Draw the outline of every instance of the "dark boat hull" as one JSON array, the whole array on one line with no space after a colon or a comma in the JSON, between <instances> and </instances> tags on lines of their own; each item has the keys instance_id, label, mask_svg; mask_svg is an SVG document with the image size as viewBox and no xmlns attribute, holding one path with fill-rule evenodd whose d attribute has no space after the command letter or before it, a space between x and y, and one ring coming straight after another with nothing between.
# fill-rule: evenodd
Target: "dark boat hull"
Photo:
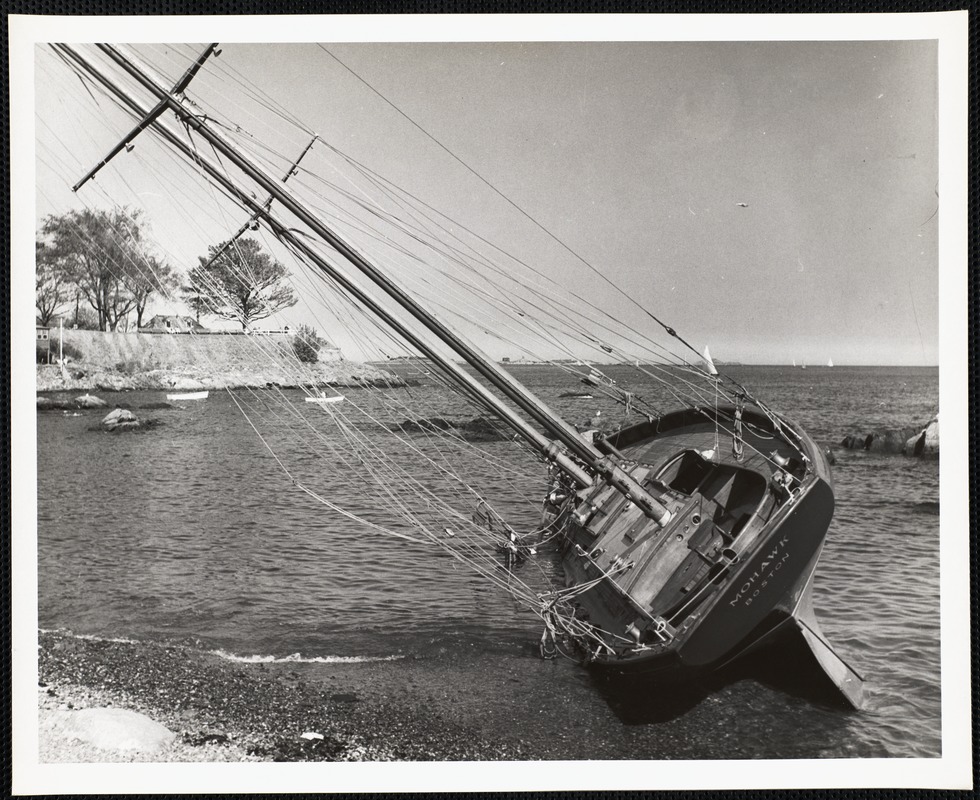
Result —
<instances>
[{"instance_id":1,"label":"dark boat hull","mask_svg":"<svg viewBox=\"0 0 980 800\"><path fill-rule=\"evenodd\" d=\"M646 615L661 624L666 616L668 636L647 646L594 648L589 654L589 668L605 689L621 691L634 702L651 691L669 687L673 698L697 696L699 691L743 665L768 659L771 673L778 675L785 657L787 674L814 674L813 685L827 684L838 701L849 707L861 706L861 679L832 649L817 627L811 604L812 579L834 510L834 495L826 458L805 433L794 431L809 463L799 474L797 490L781 500L763 493L743 533L716 542L713 549L703 543L705 522L692 533L688 520L701 521L691 508L720 520L728 510L705 487L711 484L710 468L730 471L737 477L741 464L708 464L699 487L676 499L674 521L662 532L654 528L646 534L653 556L635 558L640 572L663 574L654 579L642 575L608 581L579 598L584 619L598 618L606 629L623 629L625 620ZM611 440L630 456L661 458L651 466L651 474L663 473L673 458L669 448L695 452L707 435L701 410L675 413L659 423L652 436L648 423L623 432ZM636 556L643 534L618 536L613 521L591 522L573 528L563 562L570 584L583 584L602 564L581 554L593 544L601 554L620 546L624 558ZM662 599L700 568L707 576L690 583L703 597L687 615ZM773 494L769 464L764 458L751 468L766 480L766 493ZM771 436L761 429L770 419L759 413L752 419L761 437ZM657 449L656 438L662 436L669 440L669 447Z\"/></svg>"}]
</instances>

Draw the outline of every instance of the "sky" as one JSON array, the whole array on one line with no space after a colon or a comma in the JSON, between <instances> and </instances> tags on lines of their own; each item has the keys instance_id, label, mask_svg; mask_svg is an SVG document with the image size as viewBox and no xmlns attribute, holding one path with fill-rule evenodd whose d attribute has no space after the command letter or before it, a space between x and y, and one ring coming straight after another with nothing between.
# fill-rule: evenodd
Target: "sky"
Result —
<instances>
[{"instance_id":1,"label":"sky","mask_svg":"<svg viewBox=\"0 0 980 800\"><path fill-rule=\"evenodd\" d=\"M715 359L747 363L938 364L938 231L937 42L921 41L374 44L226 44L220 66L247 77L330 143L522 257L548 277L652 335L658 330L641 307L673 327L699 349L708 344ZM37 141L72 151L76 174L38 164L37 219L79 205L65 188L97 161L129 126L100 107L99 115L113 123L80 132L65 104L92 103L76 77L59 77L51 55L39 48L37 79ZM121 157L98 180L104 190L117 179L146 201L147 218L162 241L188 243L174 258L185 266L237 227L244 217L226 214L226 226L192 234L174 211L152 199L162 192ZM201 47L140 48L147 55L175 80L178 62ZM269 324L303 322L319 313L303 302ZM304 139L294 131L275 140L285 152L300 152ZM504 342L478 341L495 357L521 355ZM346 350L351 348L338 319L326 333ZM209 90L204 76L187 93Z\"/></svg>"}]
</instances>

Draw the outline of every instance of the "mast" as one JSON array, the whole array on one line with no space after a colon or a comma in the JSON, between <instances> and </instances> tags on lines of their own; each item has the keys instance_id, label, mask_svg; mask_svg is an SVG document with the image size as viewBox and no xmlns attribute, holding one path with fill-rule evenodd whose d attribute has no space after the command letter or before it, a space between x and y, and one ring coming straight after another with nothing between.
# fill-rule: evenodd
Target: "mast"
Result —
<instances>
[{"instance_id":1,"label":"mast","mask_svg":"<svg viewBox=\"0 0 980 800\"><path fill-rule=\"evenodd\" d=\"M548 441L475 380L461 378L467 373L429 347L420 348L464 387L468 393L478 392L481 400L543 455L554 462L583 488L593 482L561 449L562 445L640 507L646 515L664 525L670 518L670 512L611 458L583 438L528 390L473 345L464 340L425 310L384 274L304 206L289 190L209 124L205 115L195 112L182 92L187 82L182 78L179 92L169 89L136 60L111 45L100 44L96 46L158 98L158 103L149 113L153 118L136 127L138 131L150 125L159 130L156 120L163 108L171 108L179 118L265 190L442 342L459 355L494 386L547 430L558 441ZM202 63L216 45L211 45L194 65ZM202 157L196 152L188 156L197 163L202 163ZM246 203L254 212L266 210L253 203ZM233 195L241 199L244 191L234 187ZM404 336L406 328L399 324L395 329ZM109 80L114 91L127 93ZM416 347L421 340L413 335L410 340ZM72 48L62 45L65 50L80 58ZM378 305L372 302L368 306L377 314ZM390 326L392 318L386 315L381 318ZM315 261L322 267L322 258ZM364 302L362 292L357 298Z\"/></svg>"}]
</instances>

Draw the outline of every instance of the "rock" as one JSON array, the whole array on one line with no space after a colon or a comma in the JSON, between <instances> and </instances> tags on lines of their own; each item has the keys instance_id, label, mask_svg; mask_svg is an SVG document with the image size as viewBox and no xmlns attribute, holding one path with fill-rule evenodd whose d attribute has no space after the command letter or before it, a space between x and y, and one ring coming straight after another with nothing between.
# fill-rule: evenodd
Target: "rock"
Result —
<instances>
[{"instance_id":1,"label":"rock","mask_svg":"<svg viewBox=\"0 0 980 800\"><path fill-rule=\"evenodd\" d=\"M892 453L896 454L905 452L908 438L914 433L914 429L908 428L888 429L878 432L848 435L841 440L840 445L844 449L859 450L878 453Z\"/></svg>"},{"instance_id":2,"label":"rock","mask_svg":"<svg viewBox=\"0 0 980 800\"><path fill-rule=\"evenodd\" d=\"M95 389L109 391L121 391L133 388L133 381L131 377L118 375L109 373L101 373L94 378Z\"/></svg>"},{"instance_id":3,"label":"rock","mask_svg":"<svg viewBox=\"0 0 980 800\"><path fill-rule=\"evenodd\" d=\"M921 455L924 441L924 431L908 439L903 448L903 454L907 456L912 456L916 457Z\"/></svg>"},{"instance_id":4,"label":"rock","mask_svg":"<svg viewBox=\"0 0 980 800\"><path fill-rule=\"evenodd\" d=\"M908 429L899 429L897 430L888 430L879 434L877 433L872 436L865 449L875 452L894 453L899 453L903 452L904 445L909 433Z\"/></svg>"},{"instance_id":5,"label":"rock","mask_svg":"<svg viewBox=\"0 0 980 800\"><path fill-rule=\"evenodd\" d=\"M208 388L200 381L182 376L180 376L173 379L171 388L182 391L199 391Z\"/></svg>"},{"instance_id":6,"label":"rock","mask_svg":"<svg viewBox=\"0 0 980 800\"><path fill-rule=\"evenodd\" d=\"M939 423L938 414L920 432L907 440L902 451L904 455L915 457L934 458L939 458Z\"/></svg>"},{"instance_id":7,"label":"rock","mask_svg":"<svg viewBox=\"0 0 980 800\"><path fill-rule=\"evenodd\" d=\"M86 394L75 398L74 403L77 408L95 408L106 407L107 403L94 395Z\"/></svg>"},{"instance_id":8,"label":"rock","mask_svg":"<svg viewBox=\"0 0 980 800\"><path fill-rule=\"evenodd\" d=\"M176 739L176 734L143 714L125 709L111 708L91 708L73 711L63 715L63 725L66 735L106 750L123 750L158 751Z\"/></svg>"},{"instance_id":9,"label":"rock","mask_svg":"<svg viewBox=\"0 0 980 800\"><path fill-rule=\"evenodd\" d=\"M111 431L121 428L138 428L140 424L138 419L131 411L121 408L116 408L111 412L102 420L101 425L104 430Z\"/></svg>"},{"instance_id":10,"label":"rock","mask_svg":"<svg viewBox=\"0 0 980 800\"><path fill-rule=\"evenodd\" d=\"M925 457L938 457L939 453L939 420L938 415L928 424L924 431L924 437L922 455Z\"/></svg>"}]
</instances>

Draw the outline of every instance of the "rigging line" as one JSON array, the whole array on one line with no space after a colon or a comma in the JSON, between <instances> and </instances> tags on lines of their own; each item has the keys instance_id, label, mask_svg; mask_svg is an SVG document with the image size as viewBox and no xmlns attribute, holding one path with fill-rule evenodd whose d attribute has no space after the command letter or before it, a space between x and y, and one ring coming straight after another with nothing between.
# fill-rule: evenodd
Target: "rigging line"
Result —
<instances>
[{"instance_id":1,"label":"rigging line","mask_svg":"<svg viewBox=\"0 0 980 800\"><path fill-rule=\"evenodd\" d=\"M465 268L469 269L469 271L473 272L472 267L467 267L467 266L463 261L459 261L459 257L463 256L462 255L458 249L454 248L453 248L452 252L454 252L457 254L457 258L453 258L451 255L447 255L449 258ZM491 269L497 272L504 277L506 277L510 278L510 276L505 273L500 272L498 268L490 262L487 262ZM555 317L554 316L554 314L532 303L532 306L536 307L544 313L549 316ZM600 327L607 327L601 324L603 323L598 323L594 320L590 320L590 322L594 324L599 324ZM342 192L345 196L350 196L348 192L345 192L338 187L338 191ZM410 257L414 260L418 261L417 257L410 253ZM454 276L450 274L451 280L452 278L455 282L459 282L458 281ZM431 246L431 242L422 242L422 243L428 245L426 246ZM480 292L482 290L478 290L480 289L474 287L473 290L474 291ZM577 310L576 309L573 313L577 314L581 314L581 312ZM378 214L376 213L378 212L374 209L370 209L372 213ZM445 274L445 270L439 270L440 273ZM368 180L372 180L369 176L365 175L365 176ZM583 329L581 334L587 336ZM594 341L599 341L594 339L594 337L587 337L590 338ZM518 309L518 313L522 316L524 316L524 314L522 314ZM416 236L412 238L414 238L418 240L418 236ZM355 199L354 198L354 202L360 202ZM386 243L391 244L391 243L386 240ZM658 345L656 346L660 347L662 350L662 346ZM374 182L377 186L377 182L373 181L371 182ZM436 247L437 251L440 249ZM403 248L397 248L401 250ZM567 306L566 306L566 308L571 308ZM355 169L357 168L355 165ZM463 285L465 284L461 284L459 285ZM528 301L526 300L526 302L530 302ZM384 191L383 188L382 191ZM441 241L440 244L442 244ZM469 245L466 246L469 247ZM611 329L610 332L612 332ZM540 292L539 295L540 297Z\"/></svg>"},{"instance_id":2,"label":"rigging line","mask_svg":"<svg viewBox=\"0 0 980 800\"><path fill-rule=\"evenodd\" d=\"M227 390L229 395L264 446L272 456L281 469L295 486L316 499L328 507L357 522L365 525L379 532L399 538L408 540L420 544L430 544L426 540L418 539L378 525L335 505L297 481L256 426L248 414L231 391Z\"/></svg>"},{"instance_id":3,"label":"rigging line","mask_svg":"<svg viewBox=\"0 0 980 800\"><path fill-rule=\"evenodd\" d=\"M699 352L688 343L672 328L668 326L636 301L632 296L625 292L608 278L600 272L587 261L575 252L559 239L509 199L463 162L443 145L433 138L434 141L455 159L479 178L506 201L513 206L561 246L573 255L594 273L600 277L619 293L628 299L631 303L656 322L669 334L681 342L699 358L701 358ZM540 274L538 271L518 258L507 253L492 243L484 239L474 232L469 230L466 226L460 225L460 227L483 241L495 249L531 270L536 274ZM365 84L379 95L383 100L394 108L414 125L420 129L427 136L432 137L409 118L369 84L365 80ZM574 292L569 292L571 295L600 313L605 313L602 309L589 303ZM343 157L349 159L347 155L327 143L328 146ZM345 67L345 68L350 69L321 45L321 48ZM440 214L442 213L420 200L418 200L435 212ZM400 191L403 191L413 197L414 195L392 184L390 184ZM648 339L655 346L663 349L663 346ZM365 169L370 169L358 162L354 162ZM363 80L359 75L350 70L358 79ZM379 175L379 179L388 181ZM606 316L612 319L611 315L606 314ZM642 333L635 332L646 338Z\"/></svg>"},{"instance_id":4,"label":"rigging line","mask_svg":"<svg viewBox=\"0 0 980 800\"><path fill-rule=\"evenodd\" d=\"M445 276L450 280L467 290L483 296L486 298L492 297L487 291L470 283L463 283L453 272L448 272L444 269L437 268L437 272ZM452 248L451 253L443 253L444 256L473 274L478 274L464 261L459 260L464 257L458 249ZM424 264L420 259L400 246L396 245L385 237L380 240L376 235L375 239L387 245L393 246L398 251L406 255L413 260ZM558 318L551 312L538 305L526 300L531 306L536 308L546 315L557 320ZM424 241L417 236L409 233L411 237L423 244L432 247L431 242ZM459 316L458 310L448 307L442 303L443 308L450 313ZM521 347L516 341L507 339L498 335L498 339L502 341L506 341L515 346ZM572 352L565 347L555 338L553 342L566 352L570 354ZM505 303L511 303L512 307L522 316L525 316L512 302L507 300L506 296L503 298ZM542 332L546 337L550 337L545 327L542 327ZM378 212L374 209L365 209L376 215ZM522 347L528 354L534 355L533 352ZM498 293L502 293L503 290L499 287L495 287ZM455 258L450 254L453 252L457 253ZM354 201L364 206L355 199L350 198ZM349 193L338 190L349 196ZM440 252L439 248L435 248L437 252ZM377 232L376 228L372 229ZM584 328L582 332L584 336Z\"/></svg>"},{"instance_id":5,"label":"rigging line","mask_svg":"<svg viewBox=\"0 0 980 800\"><path fill-rule=\"evenodd\" d=\"M300 118L262 89L253 81L234 67L228 59L212 60L210 74L225 84L236 86L245 94L273 114L301 131L308 136L314 133ZM252 114L256 119L258 115Z\"/></svg>"},{"instance_id":6,"label":"rigging line","mask_svg":"<svg viewBox=\"0 0 980 800\"><path fill-rule=\"evenodd\" d=\"M554 284L550 284L548 294L543 294L535 291L534 287L524 282L518 282L515 276L503 270L492 261L484 256L479 256L478 261L502 278L515 282L515 285L532 292L550 305L556 305L575 315L587 320L592 327L596 326L615 335L622 335L600 321L585 314L579 309L557 299L554 295ZM623 326L633 340L637 336L644 339L654 348L662 351L674 359L679 359L678 355L668 350L661 344L650 339L641 333L627 326ZM613 317L598 307L582 298L573 292L568 293L587 307L604 315L608 319L622 326L621 321ZM539 272L515 257L477 236L481 240L486 244L512 260L530 269L532 273L541 276ZM536 308L552 318L570 322L566 316L559 316L557 312L548 311L539 305L535 305ZM601 346L601 340L589 335L585 326L580 323L579 332L594 342L597 348ZM366 173L364 168L352 161L352 166L362 172L368 180L378 183ZM462 255L458 248L451 248L451 252L456 253L455 263L465 266L459 259ZM451 231L446 231L445 227L440 225L441 229L454 238L462 242L457 235ZM430 241L423 241L416 236L412 237L429 247L434 247ZM398 190L404 194L417 200L411 193ZM380 180L396 188L390 181L386 181L378 176ZM429 207L424 202L418 201L423 206ZM471 245L464 243L467 248L472 249ZM440 252L441 248L435 247L436 252ZM465 226L459 225L461 229L467 230ZM440 245L447 246L444 242L439 241ZM343 192L339 187L335 187L339 191ZM531 303L526 297L525 302ZM440 213L433 208L434 213ZM517 308L518 314L522 313ZM499 291L504 291L501 287Z\"/></svg>"},{"instance_id":7,"label":"rigging line","mask_svg":"<svg viewBox=\"0 0 980 800\"><path fill-rule=\"evenodd\" d=\"M403 444L409 447L417 455L430 462L434 468L439 469L441 468L428 456L417 448L414 444L407 441L396 435L396 438L401 440ZM292 411L292 415L302 420L302 422L312 429L316 435L319 435L315 428L302 415L298 414L296 410L288 400L283 396L283 401L284 407L288 408ZM438 498L419 484L422 493L427 494L436 502L442 502ZM469 492L479 498L481 496L470 486L461 481ZM382 463L388 461L385 452L377 449ZM459 512L446 506L448 510L455 518L459 519ZM378 420L374 419L365 410L363 413L375 422L383 427L383 423ZM415 482L413 478L406 473L403 477L406 477ZM451 478L453 473L448 473ZM282 392L278 393L282 396Z\"/></svg>"},{"instance_id":8,"label":"rigging line","mask_svg":"<svg viewBox=\"0 0 980 800\"><path fill-rule=\"evenodd\" d=\"M486 568L473 561L473 556L491 562L496 566L496 560L491 557L481 548L475 550L476 544L455 538L454 543L465 547L472 555L464 555L458 551L453 554L476 571L494 581L494 576L487 574ZM448 546L447 542L439 534L433 534L423 522L413 514L409 514L407 509L395 496L391 495L393 502L403 509L402 514L405 518L431 538L433 543L451 552L455 549ZM448 511L452 514L455 521L454 526L461 522L468 523L467 519L447 506ZM508 589L516 597L515 588L512 584ZM502 583L497 578L496 583ZM477 538L482 542L482 537ZM462 529L456 528L462 533Z\"/></svg>"}]
</instances>

